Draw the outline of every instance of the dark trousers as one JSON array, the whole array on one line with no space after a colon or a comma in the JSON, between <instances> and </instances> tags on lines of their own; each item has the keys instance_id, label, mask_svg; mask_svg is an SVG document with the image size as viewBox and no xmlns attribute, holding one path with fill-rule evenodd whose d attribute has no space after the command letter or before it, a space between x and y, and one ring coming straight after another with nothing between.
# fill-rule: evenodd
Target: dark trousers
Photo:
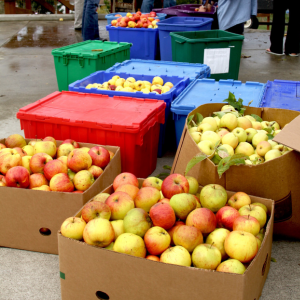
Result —
<instances>
[{"instance_id":1,"label":"dark trousers","mask_svg":"<svg viewBox=\"0 0 300 300\"><path fill-rule=\"evenodd\" d=\"M287 54L294 53L299 53L300 31L300 1L298 0L280 1L282 0L273 0L273 21L270 38L271 44L270 48L271 52L279 53L283 53L283 42L285 26L285 20L286 10L289 9L289 21L287 34L286 39L284 52Z\"/></svg>"},{"instance_id":2,"label":"dark trousers","mask_svg":"<svg viewBox=\"0 0 300 300\"><path fill-rule=\"evenodd\" d=\"M98 18L98 14L96 11L98 7L99 1L100 0L85 0L84 3L83 15L82 20L82 33L83 41L90 40L99 40L99 35Z\"/></svg>"},{"instance_id":3,"label":"dark trousers","mask_svg":"<svg viewBox=\"0 0 300 300\"><path fill-rule=\"evenodd\" d=\"M239 23L241 24L237 24L232 27L231 27L225 30L228 32L229 32L237 34L243 35L244 31L244 23Z\"/></svg>"}]
</instances>

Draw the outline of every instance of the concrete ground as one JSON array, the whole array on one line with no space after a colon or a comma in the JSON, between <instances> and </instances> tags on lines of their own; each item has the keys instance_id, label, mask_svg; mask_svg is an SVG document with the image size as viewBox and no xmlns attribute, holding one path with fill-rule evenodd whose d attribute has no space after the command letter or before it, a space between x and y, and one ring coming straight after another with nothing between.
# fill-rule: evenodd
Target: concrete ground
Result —
<instances>
[{"instance_id":1,"label":"concrete ground","mask_svg":"<svg viewBox=\"0 0 300 300\"><path fill-rule=\"evenodd\" d=\"M0 118L1 122L0 137L5 137L13 133L23 134L16 113L21 107L40 99L57 90L56 75L51 50L60 47L81 41L80 32L74 31L72 21L57 22L53 21L19 21L17 22L0 22ZM5 248L0 248L0 300L57 300L61 299L58 256ZM279 79L290 80L299 80L300 62L299 58L273 56L266 54L264 50L269 46L269 32L250 30L246 32L242 51L245 58L241 58L240 74L239 79L243 81L256 81L265 83L269 80ZM270 271L261 298L263 300L279 300L286 299L293 300L300 299L300 241L276 238L274 239L272 256L278 262L272 262ZM164 172L162 165L172 165L173 158L175 153L169 153L162 158L158 159L157 168L153 174ZM109 37L105 31L106 21L100 21L101 38Z\"/></svg>"}]
</instances>

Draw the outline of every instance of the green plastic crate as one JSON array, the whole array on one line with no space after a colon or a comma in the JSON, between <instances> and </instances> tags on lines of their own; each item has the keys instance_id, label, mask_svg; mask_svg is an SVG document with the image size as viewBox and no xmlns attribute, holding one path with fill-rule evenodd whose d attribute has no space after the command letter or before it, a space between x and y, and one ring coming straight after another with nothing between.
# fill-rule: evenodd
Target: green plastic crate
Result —
<instances>
[{"instance_id":1,"label":"green plastic crate","mask_svg":"<svg viewBox=\"0 0 300 300\"><path fill-rule=\"evenodd\" d=\"M244 36L220 30L211 30L209 31L174 32L170 33L172 41L172 55L173 61L205 64L211 67L211 78L218 80L223 79L231 79L238 80L240 62L242 47Z\"/></svg>"},{"instance_id":2,"label":"green plastic crate","mask_svg":"<svg viewBox=\"0 0 300 300\"><path fill-rule=\"evenodd\" d=\"M96 40L91 41L87 41L52 50L52 55L54 56L54 60L59 91L63 90L68 91L69 84L84 78L97 71L108 69L117 63L120 63L126 60L130 59L130 47L133 45L129 43L105 42ZM93 50L99 50L97 51L91 51Z\"/></svg>"}]
</instances>

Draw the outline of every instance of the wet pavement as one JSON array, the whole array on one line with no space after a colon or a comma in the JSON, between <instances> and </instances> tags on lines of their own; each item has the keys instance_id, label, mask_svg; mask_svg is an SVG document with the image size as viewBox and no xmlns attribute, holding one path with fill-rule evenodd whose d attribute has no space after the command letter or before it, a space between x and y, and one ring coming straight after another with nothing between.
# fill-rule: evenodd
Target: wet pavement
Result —
<instances>
[{"instance_id":1,"label":"wet pavement","mask_svg":"<svg viewBox=\"0 0 300 300\"><path fill-rule=\"evenodd\" d=\"M61 22L49 21L35 22L18 21L20 22L0 22L0 118L1 122L0 137L5 137L13 133L22 133L19 121L15 117L17 112L21 107L38 100L57 90L56 76L53 58L51 53L52 49L82 41L80 31L73 31L73 21L65 21ZM42 300L61 300L58 260L58 256L11 249L0 248L0 300ZM263 31L247 30L242 52L246 58L241 59L239 79L243 81L254 81L265 82L276 79L299 80L300 76L300 59L285 56L281 57L272 56L265 53L265 49L269 47L269 31ZM274 241L272 256L278 261L272 263L269 275L265 285L261 299L265 300L300 299L300 242L296 241L279 239ZM154 174L165 172L162 165L171 165L175 153L170 153L159 159ZM101 38L108 38L108 34L105 30L106 20L99 22Z\"/></svg>"}]
</instances>

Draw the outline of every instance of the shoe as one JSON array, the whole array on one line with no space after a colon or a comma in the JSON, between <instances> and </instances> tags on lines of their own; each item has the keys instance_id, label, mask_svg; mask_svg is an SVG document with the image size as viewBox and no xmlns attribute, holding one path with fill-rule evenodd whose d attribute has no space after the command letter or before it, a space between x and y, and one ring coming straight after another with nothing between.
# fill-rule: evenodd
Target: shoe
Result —
<instances>
[{"instance_id":1,"label":"shoe","mask_svg":"<svg viewBox=\"0 0 300 300\"><path fill-rule=\"evenodd\" d=\"M270 49L266 49L266 53L274 55L281 56L285 54L283 53L280 54L280 53L271 52Z\"/></svg>"},{"instance_id":2,"label":"shoe","mask_svg":"<svg viewBox=\"0 0 300 300\"><path fill-rule=\"evenodd\" d=\"M298 57L300 55L296 54L286 54L292 57Z\"/></svg>"},{"instance_id":3,"label":"shoe","mask_svg":"<svg viewBox=\"0 0 300 300\"><path fill-rule=\"evenodd\" d=\"M74 30L82 31L80 30L82 30L81 26L80 28L74 28Z\"/></svg>"},{"instance_id":4,"label":"shoe","mask_svg":"<svg viewBox=\"0 0 300 300\"><path fill-rule=\"evenodd\" d=\"M105 42L109 40L105 39L100 39L100 41L101 41Z\"/></svg>"}]
</instances>

